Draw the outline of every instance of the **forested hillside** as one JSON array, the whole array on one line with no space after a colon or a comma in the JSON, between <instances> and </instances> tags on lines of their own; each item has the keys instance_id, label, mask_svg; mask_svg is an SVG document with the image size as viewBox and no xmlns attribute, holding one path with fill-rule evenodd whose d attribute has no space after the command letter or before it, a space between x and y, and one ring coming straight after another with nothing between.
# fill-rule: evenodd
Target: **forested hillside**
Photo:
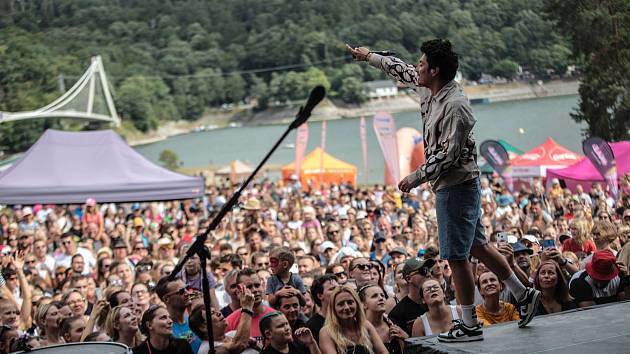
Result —
<instances>
[{"instance_id":1,"label":"forested hillside","mask_svg":"<svg viewBox=\"0 0 630 354\"><path fill-rule=\"evenodd\" d=\"M322 84L330 89L330 95L350 103L364 100L361 81L378 78L377 72L351 62L344 49L344 43L394 51L405 60L416 62L422 41L435 37L444 37L452 40L461 56L461 72L467 79L478 79L483 72L510 78L515 74L519 65L537 75L565 71L571 52L568 45L544 13L543 0L397 0L387 1L365 0L71 0L2 0L0 4L0 111L17 111L38 108L59 96L59 76L68 89L87 67L91 56L101 54L112 84L116 103L124 121L131 121L140 130L154 129L164 119L196 119L209 107L241 102L247 97L256 96L261 110L270 103L278 103L303 98L313 85ZM11 150L19 150L33 141L47 125L52 127L59 122L34 121L0 125L0 145Z\"/></svg>"}]
</instances>

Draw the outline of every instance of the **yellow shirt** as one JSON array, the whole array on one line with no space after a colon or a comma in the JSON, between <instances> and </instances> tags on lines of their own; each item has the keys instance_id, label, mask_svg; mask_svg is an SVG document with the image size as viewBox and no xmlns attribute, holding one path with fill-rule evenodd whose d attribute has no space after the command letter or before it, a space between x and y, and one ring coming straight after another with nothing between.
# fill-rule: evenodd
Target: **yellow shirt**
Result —
<instances>
[{"instance_id":1,"label":"yellow shirt","mask_svg":"<svg viewBox=\"0 0 630 354\"><path fill-rule=\"evenodd\" d=\"M515 307L511 304L500 301L501 307L501 311L497 314L487 312L482 305L476 305L476 312L478 320L482 322L484 327L494 324L502 323L520 319L519 313Z\"/></svg>"}]
</instances>

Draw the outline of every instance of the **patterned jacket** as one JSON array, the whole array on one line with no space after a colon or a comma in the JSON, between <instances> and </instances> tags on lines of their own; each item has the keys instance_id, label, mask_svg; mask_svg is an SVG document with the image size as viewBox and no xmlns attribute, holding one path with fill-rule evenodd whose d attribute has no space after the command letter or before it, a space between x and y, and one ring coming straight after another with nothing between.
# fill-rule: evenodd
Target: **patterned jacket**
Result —
<instances>
[{"instance_id":1,"label":"patterned jacket","mask_svg":"<svg viewBox=\"0 0 630 354\"><path fill-rule=\"evenodd\" d=\"M453 80L448 83L433 97L429 89L419 86L417 72L414 66L406 63L399 59L391 56L383 56L372 53L369 60L370 65L379 68L392 78L402 83L420 95L421 117L424 139L425 163L414 172L417 183L430 182L434 191L450 186L459 184L479 176L480 172L476 162L476 148L472 130L476 121L474 117L468 100L459 84Z\"/></svg>"}]
</instances>

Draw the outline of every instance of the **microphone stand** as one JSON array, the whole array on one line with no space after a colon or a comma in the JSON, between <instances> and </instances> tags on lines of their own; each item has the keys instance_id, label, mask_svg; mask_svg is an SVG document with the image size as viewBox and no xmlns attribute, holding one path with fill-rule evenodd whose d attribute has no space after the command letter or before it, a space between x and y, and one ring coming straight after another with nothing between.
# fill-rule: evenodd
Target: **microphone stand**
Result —
<instances>
[{"instance_id":1,"label":"microphone stand","mask_svg":"<svg viewBox=\"0 0 630 354\"><path fill-rule=\"evenodd\" d=\"M180 260L168 277L169 281L175 280L188 259L196 254L200 258L202 274L202 287L209 347L208 354L215 354L214 339L212 325L212 321L208 277L206 265L207 261L211 259L211 254L205 243L210 232L216 228L225 216L234 206L238 201L243 191L253 179L258 172L267 161L290 132L291 130L296 129L310 117L311 111L317 103L323 99L325 93L323 87L319 86L312 90L310 97L305 106L301 106L294 120L259 164L240 187L224 205L212 221L203 234L199 235L187 251L185 256ZM320 96L315 99L314 96Z\"/></svg>"}]
</instances>

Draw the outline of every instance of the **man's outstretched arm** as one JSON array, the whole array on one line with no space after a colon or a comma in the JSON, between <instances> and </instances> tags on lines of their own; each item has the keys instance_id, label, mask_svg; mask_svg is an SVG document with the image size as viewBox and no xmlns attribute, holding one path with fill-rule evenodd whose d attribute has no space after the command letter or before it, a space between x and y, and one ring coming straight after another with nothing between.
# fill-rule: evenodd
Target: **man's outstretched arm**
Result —
<instances>
[{"instance_id":1,"label":"man's outstretched arm","mask_svg":"<svg viewBox=\"0 0 630 354\"><path fill-rule=\"evenodd\" d=\"M360 47L354 48L346 45L348 51L356 61L367 61L370 65L380 69L393 79L404 84L413 89L417 89L421 87L418 84L418 74L414 66L406 63L400 59L393 56L383 56L375 53L371 53L369 49L365 47Z\"/></svg>"}]
</instances>

